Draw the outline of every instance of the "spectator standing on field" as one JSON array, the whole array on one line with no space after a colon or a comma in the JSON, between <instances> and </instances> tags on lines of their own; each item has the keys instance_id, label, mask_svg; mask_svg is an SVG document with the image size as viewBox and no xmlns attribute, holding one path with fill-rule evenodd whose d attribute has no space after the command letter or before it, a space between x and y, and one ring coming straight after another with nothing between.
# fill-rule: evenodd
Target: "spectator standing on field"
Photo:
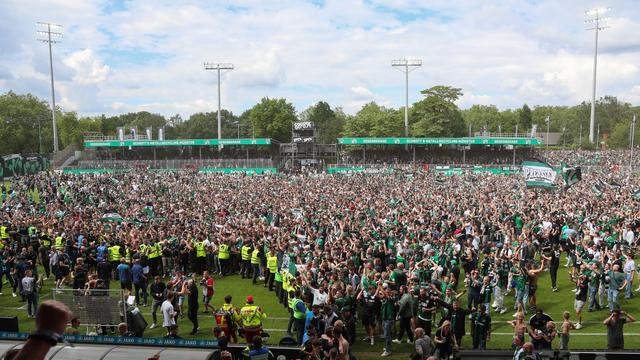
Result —
<instances>
[{"instance_id":1,"label":"spectator standing on field","mask_svg":"<svg viewBox=\"0 0 640 360\"><path fill-rule=\"evenodd\" d=\"M125 258L120 258L120 264L116 268L116 272L117 272L121 287L122 290L128 290L130 294L132 290L132 275L130 266L126 262Z\"/></svg>"},{"instance_id":2,"label":"spectator standing on field","mask_svg":"<svg viewBox=\"0 0 640 360\"><path fill-rule=\"evenodd\" d=\"M624 338L623 327L625 323L635 322L636 320L634 317L618 308L614 309L609 317L602 322L607 327L608 349L611 350L624 350Z\"/></svg>"},{"instance_id":3,"label":"spectator standing on field","mask_svg":"<svg viewBox=\"0 0 640 360\"><path fill-rule=\"evenodd\" d=\"M415 340L414 351L419 355L418 360L424 360L428 357L431 352L431 341L430 337L425 335L425 331L419 327L414 330Z\"/></svg>"},{"instance_id":4,"label":"spectator standing on field","mask_svg":"<svg viewBox=\"0 0 640 360\"><path fill-rule=\"evenodd\" d=\"M37 305L37 288L35 278L33 277L32 270L26 270L25 275L22 279L22 294L26 299L27 303L28 317L35 317L36 313Z\"/></svg>"},{"instance_id":5,"label":"spectator standing on field","mask_svg":"<svg viewBox=\"0 0 640 360\"><path fill-rule=\"evenodd\" d=\"M140 259L135 259L134 264L131 269L132 276L134 288L135 292L136 304L141 305L140 291L142 291L142 304L146 307L148 302L147 283L147 278L140 263Z\"/></svg>"},{"instance_id":6,"label":"spectator standing on field","mask_svg":"<svg viewBox=\"0 0 640 360\"><path fill-rule=\"evenodd\" d=\"M560 345L559 350L568 350L568 346L570 337L570 331L576 328L570 320L570 314L568 311L564 311L563 316L563 322L561 326L560 341Z\"/></svg>"},{"instance_id":7,"label":"spectator standing on field","mask_svg":"<svg viewBox=\"0 0 640 360\"><path fill-rule=\"evenodd\" d=\"M472 314L471 324L472 332L473 345L473 349L486 350L486 344L489 340L491 335L491 318L487 311L485 304L480 304L479 310Z\"/></svg>"},{"instance_id":8,"label":"spectator standing on field","mask_svg":"<svg viewBox=\"0 0 640 360\"><path fill-rule=\"evenodd\" d=\"M167 334L171 334L171 329L175 327L176 323L175 319L176 315L172 302L174 298L174 292L169 292L167 295L167 299L162 303L161 310L163 317L163 326L167 330Z\"/></svg>"},{"instance_id":9,"label":"spectator standing on field","mask_svg":"<svg viewBox=\"0 0 640 360\"><path fill-rule=\"evenodd\" d=\"M161 307L166 296L166 291L167 289L165 284L161 280L160 276L155 276L154 281L150 286L149 290L152 296L152 316L153 322L149 329L155 328L157 323L157 314L156 316L157 309Z\"/></svg>"}]
</instances>

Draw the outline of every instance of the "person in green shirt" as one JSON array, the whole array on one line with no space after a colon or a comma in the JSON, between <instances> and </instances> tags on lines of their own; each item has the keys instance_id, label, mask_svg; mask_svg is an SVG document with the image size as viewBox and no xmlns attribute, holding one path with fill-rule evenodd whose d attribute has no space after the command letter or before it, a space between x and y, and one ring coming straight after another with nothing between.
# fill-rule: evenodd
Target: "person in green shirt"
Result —
<instances>
[{"instance_id":1,"label":"person in green shirt","mask_svg":"<svg viewBox=\"0 0 640 360\"><path fill-rule=\"evenodd\" d=\"M514 273L513 277L516 282L516 301L517 311L516 313L520 312L526 314L526 305L524 301L526 293L526 287L528 276L526 270L515 267L512 270Z\"/></svg>"},{"instance_id":2,"label":"person in green shirt","mask_svg":"<svg viewBox=\"0 0 640 360\"><path fill-rule=\"evenodd\" d=\"M477 312L473 313L471 320L472 328L473 349L486 350L486 343L490 340L491 330L491 319L490 315L486 311L486 304L481 304Z\"/></svg>"},{"instance_id":3,"label":"person in green shirt","mask_svg":"<svg viewBox=\"0 0 640 360\"><path fill-rule=\"evenodd\" d=\"M619 292L625 287L627 282L624 273L620 272L620 268L619 264L614 264L612 270L609 271L607 275L608 275L610 281L608 293L608 305L611 313L618 304L618 296Z\"/></svg>"},{"instance_id":4,"label":"person in green shirt","mask_svg":"<svg viewBox=\"0 0 640 360\"><path fill-rule=\"evenodd\" d=\"M598 263L592 263L590 266L590 271L588 274L588 288L589 302L588 311L591 312L595 309L600 309L600 305L597 300L597 296L600 284L600 277L601 273L598 266Z\"/></svg>"},{"instance_id":5,"label":"person in green shirt","mask_svg":"<svg viewBox=\"0 0 640 360\"><path fill-rule=\"evenodd\" d=\"M390 287L379 286L378 289L378 297L381 301L380 312L383 328L383 332L385 340L385 345L384 350L381 356L384 357L390 356L392 352L391 346L392 342L392 332L394 327L396 315L396 304L397 300L394 293Z\"/></svg>"}]
</instances>

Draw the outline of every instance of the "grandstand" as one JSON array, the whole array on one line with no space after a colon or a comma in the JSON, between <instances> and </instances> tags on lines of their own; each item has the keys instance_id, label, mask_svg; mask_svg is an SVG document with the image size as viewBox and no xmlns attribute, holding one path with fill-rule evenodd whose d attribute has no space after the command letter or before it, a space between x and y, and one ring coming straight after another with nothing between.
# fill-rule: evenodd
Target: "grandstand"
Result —
<instances>
[{"instance_id":1,"label":"grandstand","mask_svg":"<svg viewBox=\"0 0 640 360\"><path fill-rule=\"evenodd\" d=\"M202 172L247 173L271 173L284 170L293 171L309 168L335 173L410 166L444 171L448 174L458 173L462 169L469 169L475 166L474 171L484 171L480 167L494 173L511 173L526 158L536 157L544 139L528 134L503 134L477 133L473 137L451 138L369 138L349 137L339 138L336 144L317 144L318 133L313 123L303 122L292 125L292 143L282 143L266 138L208 139L177 139L165 140L163 132L159 131L157 139L153 139L150 129L144 134L119 128L116 137L95 133L85 134L83 151L79 153L75 163L63 170L68 173L127 171L133 169L166 170L190 169Z\"/></svg>"},{"instance_id":2,"label":"grandstand","mask_svg":"<svg viewBox=\"0 0 640 360\"><path fill-rule=\"evenodd\" d=\"M65 172L95 172L126 171L132 169L168 170L190 169L202 172L221 172L230 173L237 172L258 173L277 172L276 159L277 153L273 148L272 140L264 138L242 139L179 139L165 140L162 135L157 139L152 139L149 132L143 136L132 131L130 135L125 135L123 131L119 131L117 136L107 136L95 133L85 134L84 143L84 149L79 155L75 164L64 169Z\"/></svg>"},{"instance_id":3,"label":"grandstand","mask_svg":"<svg viewBox=\"0 0 640 360\"><path fill-rule=\"evenodd\" d=\"M360 171L374 168L407 166L440 169L453 169L468 168L481 165L494 172L510 171L525 158L536 156L536 148L543 144L542 139L521 134L496 134L482 133L473 137L451 138L338 138L340 158L335 167L329 168L329 172Z\"/></svg>"}]
</instances>

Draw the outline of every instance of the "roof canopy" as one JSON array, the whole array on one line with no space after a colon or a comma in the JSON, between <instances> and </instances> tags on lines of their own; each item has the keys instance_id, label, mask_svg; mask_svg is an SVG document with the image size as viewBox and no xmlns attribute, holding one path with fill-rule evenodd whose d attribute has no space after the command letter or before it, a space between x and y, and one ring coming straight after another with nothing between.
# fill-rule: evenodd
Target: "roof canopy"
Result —
<instances>
[{"instance_id":1,"label":"roof canopy","mask_svg":"<svg viewBox=\"0 0 640 360\"><path fill-rule=\"evenodd\" d=\"M338 138L339 144L346 145L407 145L495 145L542 145L542 139L526 137L474 137L452 138L375 138L368 137L364 138Z\"/></svg>"},{"instance_id":2,"label":"roof canopy","mask_svg":"<svg viewBox=\"0 0 640 360\"><path fill-rule=\"evenodd\" d=\"M244 139L186 139L164 140L125 140L121 141L117 140L101 141L84 141L84 148L109 147L144 147L177 146L200 146L223 145L246 145L250 146L255 145L267 145L271 144L271 139L267 138L248 138Z\"/></svg>"}]
</instances>

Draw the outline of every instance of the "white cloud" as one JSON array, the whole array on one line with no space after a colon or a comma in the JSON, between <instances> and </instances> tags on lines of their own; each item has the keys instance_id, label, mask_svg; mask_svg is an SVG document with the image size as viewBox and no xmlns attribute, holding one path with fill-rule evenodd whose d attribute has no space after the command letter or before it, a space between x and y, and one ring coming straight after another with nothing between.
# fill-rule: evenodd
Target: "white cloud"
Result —
<instances>
[{"instance_id":1,"label":"white cloud","mask_svg":"<svg viewBox=\"0 0 640 360\"><path fill-rule=\"evenodd\" d=\"M106 80L110 71L110 67L104 64L94 56L93 50L89 49L78 51L72 53L65 59L63 61L66 65L75 70L75 74L73 77L73 81L83 85L100 83Z\"/></svg>"},{"instance_id":2,"label":"white cloud","mask_svg":"<svg viewBox=\"0 0 640 360\"><path fill-rule=\"evenodd\" d=\"M412 55L423 60L423 66L410 74L410 103L421 99L420 90L439 84L461 87L465 96L458 102L464 107L474 104L494 104L502 108L541 104L571 105L590 99L593 33L584 31L583 18L584 3L578 0L544 1L471 2L460 0L325 1L322 6L291 0L276 3L253 0L222 3L199 0L184 4L169 0L125 2L125 10L104 10L113 3L97 0L73 2L60 0L42 0L36 18L29 3L17 0L0 1L0 31L7 36L0 37L0 69L11 69L10 73L0 71L0 93L12 89L49 99L48 54L45 46L35 41L34 22L43 19L63 24L64 42L54 45L54 64L58 97L64 107L85 114L146 110L170 115L179 112L186 118L191 112L216 110L217 104L215 75L202 69L202 61L234 62L235 69L222 77L222 105L238 114L265 96L288 98L299 111L322 99L353 114L366 102L375 101L385 106L399 107L404 105L404 77L390 66L390 60ZM635 104L640 102L637 86L640 56L640 22L640 9L634 0L609 0L613 9L611 27L600 34L601 51L598 67L598 95L610 94Z\"/></svg>"},{"instance_id":3,"label":"white cloud","mask_svg":"<svg viewBox=\"0 0 640 360\"><path fill-rule=\"evenodd\" d=\"M352 87L351 88L351 92L354 96L355 98L362 99L371 99L373 98L373 94L367 87L361 86L354 86Z\"/></svg>"}]
</instances>

